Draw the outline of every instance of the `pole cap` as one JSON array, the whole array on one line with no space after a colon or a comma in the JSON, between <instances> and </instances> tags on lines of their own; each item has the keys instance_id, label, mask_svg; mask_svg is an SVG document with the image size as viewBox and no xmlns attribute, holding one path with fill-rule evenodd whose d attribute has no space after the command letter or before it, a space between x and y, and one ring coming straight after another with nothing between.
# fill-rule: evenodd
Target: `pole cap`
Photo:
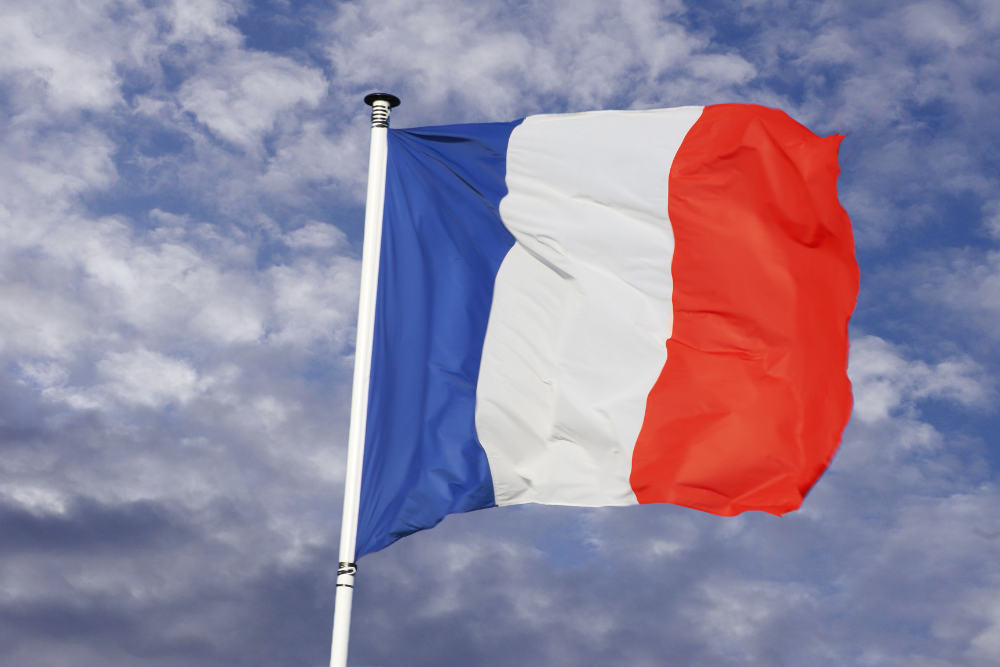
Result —
<instances>
[{"instance_id":1,"label":"pole cap","mask_svg":"<svg viewBox=\"0 0 1000 667\"><path fill-rule=\"evenodd\" d=\"M378 101L383 101L387 102L390 108L394 108L400 105L400 101L399 98L391 94L385 93L372 93L365 96L364 102L370 106L374 106L374 103Z\"/></svg>"}]
</instances>

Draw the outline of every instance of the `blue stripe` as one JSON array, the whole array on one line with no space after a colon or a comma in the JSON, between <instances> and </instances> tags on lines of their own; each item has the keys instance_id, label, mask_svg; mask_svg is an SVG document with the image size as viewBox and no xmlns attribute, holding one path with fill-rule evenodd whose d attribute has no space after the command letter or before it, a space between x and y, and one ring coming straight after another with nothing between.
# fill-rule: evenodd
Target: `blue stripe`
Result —
<instances>
[{"instance_id":1,"label":"blue stripe","mask_svg":"<svg viewBox=\"0 0 1000 667\"><path fill-rule=\"evenodd\" d=\"M511 122L390 130L382 243L356 557L382 549L402 537L437 524L448 514L495 506L489 463L475 430L475 395L496 273L515 240L501 222L498 207L506 193L506 152L510 134L520 121Z\"/></svg>"}]
</instances>

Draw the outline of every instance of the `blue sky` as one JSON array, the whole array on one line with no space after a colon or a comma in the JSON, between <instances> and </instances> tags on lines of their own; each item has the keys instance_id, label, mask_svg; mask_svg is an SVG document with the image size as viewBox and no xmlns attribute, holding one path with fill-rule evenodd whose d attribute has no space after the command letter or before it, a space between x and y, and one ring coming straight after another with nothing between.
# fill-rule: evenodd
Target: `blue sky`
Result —
<instances>
[{"instance_id":1,"label":"blue sky","mask_svg":"<svg viewBox=\"0 0 1000 667\"><path fill-rule=\"evenodd\" d=\"M839 455L799 511L782 518L753 514L727 519L669 506L589 510L525 506L460 515L363 560L357 589L352 665L582 665L987 667L1000 661L1000 414L996 411L1000 356L1000 7L996 0L926 1L781 0L477 2L459 0L343 2L88 2L7 0L0 9L0 645L5 664L22 666L318 666L328 659L368 142L366 92L385 89L404 99L392 120L395 127L512 119L535 113L746 101L780 107L819 134L844 133L840 196L854 223L863 282L851 334L855 410Z\"/></svg>"}]
</instances>

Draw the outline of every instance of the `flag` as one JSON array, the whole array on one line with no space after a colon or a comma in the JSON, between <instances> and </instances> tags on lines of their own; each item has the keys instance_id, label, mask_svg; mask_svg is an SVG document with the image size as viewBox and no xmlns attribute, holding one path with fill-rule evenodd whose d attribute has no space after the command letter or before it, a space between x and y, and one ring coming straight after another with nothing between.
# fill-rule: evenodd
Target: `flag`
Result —
<instances>
[{"instance_id":1,"label":"flag","mask_svg":"<svg viewBox=\"0 0 1000 667\"><path fill-rule=\"evenodd\" d=\"M851 386L847 377L848 322L856 301L859 277L850 222L837 197L839 136L820 138L781 111L753 105L728 105L532 116L520 121L389 130L384 208L358 530L357 557L382 549L403 536L434 526L450 513L523 503L593 506L670 503L727 516L755 509L779 515L796 509L832 459L852 408Z\"/></svg>"}]
</instances>

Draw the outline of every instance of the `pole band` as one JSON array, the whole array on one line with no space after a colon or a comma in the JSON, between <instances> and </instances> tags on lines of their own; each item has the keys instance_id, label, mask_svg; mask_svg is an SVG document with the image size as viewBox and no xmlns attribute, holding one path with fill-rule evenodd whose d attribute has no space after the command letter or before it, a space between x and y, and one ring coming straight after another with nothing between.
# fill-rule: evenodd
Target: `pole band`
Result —
<instances>
[{"instance_id":1,"label":"pole band","mask_svg":"<svg viewBox=\"0 0 1000 667\"><path fill-rule=\"evenodd\" d=\"M372 109L372 128L388 128L389 115L390 111L388 106L383 103L376 103Z\"/></svg>"},{"instance_id":2,"label":"pole band","mask_svg":"<svg viewBox=\"0 0 1000 667\"><path fill-rule=\"evenodd\" d=\"M336 586L341 587L353 588L353 578L357 571L356 563L341 561L340 560L337 575L338 580ZM345 575L351 578L347 581L351 583L344 582L340 582L340 578Z\"/></svg>"}]
</instances>

